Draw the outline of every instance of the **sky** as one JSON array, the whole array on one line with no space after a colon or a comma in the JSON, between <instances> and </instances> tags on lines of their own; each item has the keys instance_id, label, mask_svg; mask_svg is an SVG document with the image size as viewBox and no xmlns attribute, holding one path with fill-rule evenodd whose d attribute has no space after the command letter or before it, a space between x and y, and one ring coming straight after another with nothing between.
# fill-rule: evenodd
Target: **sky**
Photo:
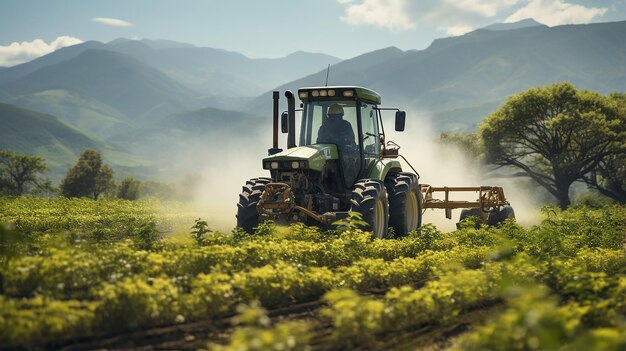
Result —
<instances>
[{"instance_id":1,"label":"sky","mask_svg":"<svg viewBox=\"0 0 626 351\"><path fill-rule=\"evenodd\" d=\"M100 0L0 0L0 66L11 66L28 61L63 47L91 40L106 42L119 38L140 39L165 39L239 52L251 58L272 58L285 56L296 51L324 53L345 59L386 47L395 46L403 50L424 49L437 38L460 35L494 23L511 22L531 18L550 26L626 20L626 0L364 0Z\"/></svg>"}]
</instances>

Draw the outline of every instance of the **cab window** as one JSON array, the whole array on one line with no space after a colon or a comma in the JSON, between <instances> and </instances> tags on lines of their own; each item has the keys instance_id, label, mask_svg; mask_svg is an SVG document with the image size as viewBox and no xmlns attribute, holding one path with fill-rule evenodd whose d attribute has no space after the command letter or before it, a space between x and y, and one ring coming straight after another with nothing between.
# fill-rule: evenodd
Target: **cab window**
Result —
<instances>
[{"instance_id":1,"label":"cab window","mask_svg":"<svg viewBox=\"0 0 626 351\"><path fill-rule=\"evenodd\" d=\"M362 130L361 141L363 146L364 154L371 156L379 156L380 147L379 134L377 126L377 115L373 105L361 103L360 106L362 125Z\"/></svg>"},{"instance_id":2,"label":"cab window","mask_svg":"<svg viewBox=\"0 0 626 351\"><path fill-rule=\"evenodd\" d=\"M343 117L338 117L350 123L354 136L358 135L357 126L357 121L356 104L354 100L340 101L331 100L333 101L310 101L305 104L301 122L300 146L305 146L318 143L320 129L323 130L322 126L329 120L329 107L332 105L340 105L343 111ZM351 141L356 144L357 140Z\"/></svg>"}]
</instances>

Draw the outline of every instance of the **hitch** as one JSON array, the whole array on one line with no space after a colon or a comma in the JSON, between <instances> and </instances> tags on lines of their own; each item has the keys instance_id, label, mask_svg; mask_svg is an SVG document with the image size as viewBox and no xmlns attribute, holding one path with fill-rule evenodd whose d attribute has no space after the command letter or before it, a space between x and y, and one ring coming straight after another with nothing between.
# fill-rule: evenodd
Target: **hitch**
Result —
<instances>
[{"instance_id":1,"label":"hitch","mask_svg":"<svg viewBox=\"0 0 626 351\"><path fill-rule=\"evenodd\" d=\"M259 215L274 218L281 216L289 216L295 210L299 211L312 218L316 221L325 224L330 224L336 220L347 216L347 213L337 212L328 212L321 215L309 209L299 206L295 202L295 197L290 185L285 183L269 183L265 185L265 189L257 205L257 211Z\"/></svg>"},{"instance_id":2,"label":"hitch","mask_svg":"<svg viewBox=\"0 0 626 351\"><path fill-rule=\"evenodd\" d=\"M273 216L287 215L291 213L296 206L294 195L290 185L283 183L268 183L265 187L265 189L257 205L257 212L262 215Z\"/></svg>"}]
</instances>

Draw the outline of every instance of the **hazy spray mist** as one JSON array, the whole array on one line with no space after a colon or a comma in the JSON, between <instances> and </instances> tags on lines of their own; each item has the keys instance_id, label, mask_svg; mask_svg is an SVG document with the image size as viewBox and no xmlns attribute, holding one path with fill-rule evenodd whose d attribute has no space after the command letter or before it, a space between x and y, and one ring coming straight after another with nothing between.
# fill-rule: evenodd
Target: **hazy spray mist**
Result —
<instances>
[{"instance_id":1,"label":"hazy spray mist","mask_svg":"<svg viewBox=\"0 0 626 351\"><path fill-rule=\"evenodd\" d=\"M517 221L523 225L533 225L539 220L539 214L540 202L532 197L532 190L519 188L516 181L510 178L494 177L487 176L487 170L481 165L473 162L458 149L438 143L439 134L433 131L431 116L426 112L408 111L405 132L395 132L393 128L393 113L389 113L383 117L386 127L386 140L393 140L401 146L400 153L406 157L420 175L420 183L435 186L502 186L507 199L515 210ZM444 211L439 209L425 211L423 223L432 223L444 231L455 230L461 210L453 210L451 220L446 219ZM465 200L474 201L479 197L477 193L470 192L452 196L450 200Z\"/></svg>"},{"instance_id":2,"label":"hazy spray mist","mask_svg":"<svg viewBox=\"0 0 626 351\"><path fill-rule=\"evenodd\" d=\"M267 149L271 147L271 119L267 118L267 125L259 126L259 132L254 135L241 135L231 131L224 132L205 140L187 143L183 150L177 150L178 157L170 166L175 168L178 175L193 174L196 181L191 184L182 185L192 187L193 200L198 204L198 210L209 223L211 228L229 231L235 226L236 205L243 184L250 178L265 176L269 176L269 172L262 169L261 159L267 156ZM445 147L436 142L439 136L432 127L429 115L423 112L408 112L405 132L400 133L393 130L393 113L384 114L387 140L393 140L401 146L400 152L407 158L419 173L421 183L436 186L464 186L495 185L504 187L506 197L511 202L519 222L524 225L534 224L538 219L539 200L533 199L530 189L518 189L513 180L506 178L488 178L480 165L471 163L460 151L450 147ZM444 210L427 210L424 217L424 223L433 223L443 231L454 230L461 210L454 210L452 220L445 219ZM474 193L467 193L466 197L460 196L451 198L455 200L475 200L478 195ZM285 148L286 134L280 134L279 147ZM411 169L407 166L402 166L406 171Z\"/></svg>"},{"instance_id":3,"label":"hazy spray mist","mask_svg":"<svg viewBox=\"0 0 626 351\"><path fill-rule=\"evenodd\" d=\"M192 152L202 161L197 165L201 175L200 181L196 186L194 199L200 207L201 212L206 213L206 218L211 228L228 231L234 228L236 224L237 203L243 186L248 179L259 177L270 177L270 172L262 168L262 158L267 157L267 151L271 146L271 119L267 120L267 126L259 126L258 134L245 136L230 132L230 136L224 134L210 141L209 145L204 145L204 149L198 148Z\"/></svg>"}]
</instances>

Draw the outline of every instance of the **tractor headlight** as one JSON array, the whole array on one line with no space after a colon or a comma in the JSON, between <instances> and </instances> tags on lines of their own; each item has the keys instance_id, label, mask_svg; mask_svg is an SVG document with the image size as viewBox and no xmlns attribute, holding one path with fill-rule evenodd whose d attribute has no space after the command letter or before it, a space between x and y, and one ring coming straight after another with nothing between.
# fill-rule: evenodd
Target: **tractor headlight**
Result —
<instances>
[{"instance_id":1,"label":"tractor headlight","mask_svg":"<svg viewBox=\"0 0 626 351\"><path fill-rule=\"evenodd\" d=\"M303 91L299 92L299 95L300 99L304 99L308 98L308 92L306 91Z\"/></svg>"},{"instance_id":2,"label":"tractor headlight","mask_svg":"<svg viewBox=\"0 0 626 351\"><path fill-rule=\"evenodd\" d=\"M336 94L335 90L328 90L328 96L330 97L334 97Z\"/></svg>"},{"instance_id":3,"label":"tractor headlight","mask_svg":"<svg viewBox=\"0 0 626 351\"><path fill-rule=\"evenodd\" d=\"M291 164L291 168L296 169L300 168L300 162L298 161L293 161Z\"/></svg>"},{"instance_id":4,"label":"tractor headlight","mask_svg":"<svg viewBox=\"0 0 626 351\"><path fill-rule=\"evenodd\" d=\"M346 90L344 91L343 92L343 96L346 97L353 97L354 95L354 90Z\"/></svg>"},{"instance_id":5,"label":"tractor headlight","mask_svg":"<svg viewBox=\"0 0 626 351\"><path fill-rule=\"evenodd\" d=\"M272 161L270 165L271 169L278 169L279 167L279 163L275 161Z\"/></svg>"}]
</instances>

